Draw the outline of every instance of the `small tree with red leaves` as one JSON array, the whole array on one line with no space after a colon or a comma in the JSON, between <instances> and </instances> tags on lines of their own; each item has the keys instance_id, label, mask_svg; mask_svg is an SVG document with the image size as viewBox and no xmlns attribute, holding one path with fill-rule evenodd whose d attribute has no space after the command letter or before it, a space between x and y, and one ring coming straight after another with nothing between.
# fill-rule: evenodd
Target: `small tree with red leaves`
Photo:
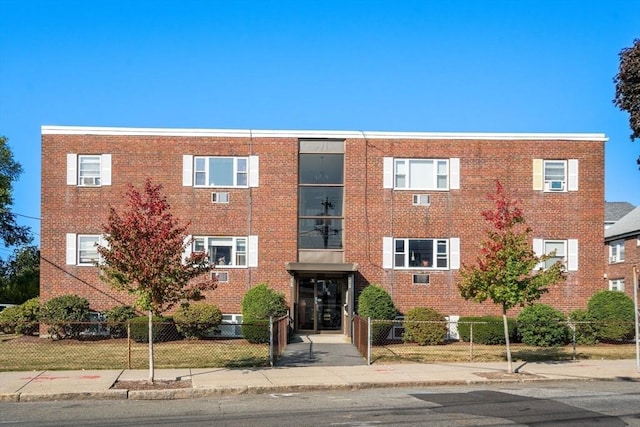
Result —
<instances>
[{"instance_id":1,"label":"small tree with red leaves","mask_svg":"<svg viewBox=\"0 0 640 427\"><path fill-rule=\"evenodd\" d=\"M180 225L179 220L172 215L167 200L161 193L162 186L153 184L147 178L143 192L139 192L130 184L126 194L127 202L127 209L119 213L111 206L107 223L103 227L106 244L97 248L102 260L99 264L102 279L108 282L114 289L123 290L135 296L135 305L149 313L149 380L153 382L153 349L152 318L154 314L160 314L181 302L203 299L202 291L215 288L215 280L206 274L210 269L206 252L192 253L190 257L184 259L185 248L192 243L186 240L188 224Z\"/></svg>"},{"instance_id":2,"label":"small tree with red leaves","mask_svg":"<svg viewBox=\"0 0 640 427\"><path fill-rule=\"evenodd\" d=\"M565 279L563 263L558 262L546 269L536 267L555 254L537 256L532 249L531 230L526 224L523 212L519 202L507 196L500 182L496 181L496 192L488 197L494 204L494 209L481 212L484 219L490 223L491 228L487 230L487 240L481 244L480 254L472 266L464 265L460 272L462 279L458 286L463 298L480 302L490 299L496 304L501 305L502 309L509 372L513 373L507 319L507 311L512 308L533 303L548 291L548 287Z\"/></svg>"}]
</instances>

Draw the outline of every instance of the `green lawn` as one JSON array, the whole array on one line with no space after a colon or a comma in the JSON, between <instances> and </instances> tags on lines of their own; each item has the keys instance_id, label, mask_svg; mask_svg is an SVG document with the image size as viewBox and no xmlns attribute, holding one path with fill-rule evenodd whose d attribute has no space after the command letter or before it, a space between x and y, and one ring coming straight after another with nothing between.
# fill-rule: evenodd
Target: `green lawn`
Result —
<instances>
[{"instance_id":1,"label":"green lawn","mask_svg":"<svg viewBox=\"0 0 640 427\"><path fill-rule=\"evenodd\" d=\"M146 343L131 342L130 350L126 339L111 339L92 341L62 340L58 341L35 337L1 336L0 341L0 371L95 369L148 369L148 348ZM269 345L248 343L244 340L183 340L154 344L155 368L178 368L182 367L197 368L223 367L269 366Z\"/></svg>"}]
</instances>

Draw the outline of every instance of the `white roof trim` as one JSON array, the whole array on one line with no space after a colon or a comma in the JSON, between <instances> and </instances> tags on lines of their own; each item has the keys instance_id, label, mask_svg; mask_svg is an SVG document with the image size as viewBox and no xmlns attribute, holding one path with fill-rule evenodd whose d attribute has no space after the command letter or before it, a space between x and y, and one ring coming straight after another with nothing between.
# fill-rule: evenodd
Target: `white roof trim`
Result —
<instances>
[{"instance_id":1,"label":"white roof trim","mask_svg":"<svg viewBox=\"0 0 640 427\"><path fill-rule=\"evenodd\" d=\"M370 131L342 131L320 130L258 130L224 129L151 128L107 127L56 126L44 125L40 128L42 135L116 135L151 136L234 137L277 137L300 138L346 138L389 139L398 139L467 140L540 140L605 141L609 140L604 133L500 133L436 132L392 132Z\"/></svg>"}]
</instances>

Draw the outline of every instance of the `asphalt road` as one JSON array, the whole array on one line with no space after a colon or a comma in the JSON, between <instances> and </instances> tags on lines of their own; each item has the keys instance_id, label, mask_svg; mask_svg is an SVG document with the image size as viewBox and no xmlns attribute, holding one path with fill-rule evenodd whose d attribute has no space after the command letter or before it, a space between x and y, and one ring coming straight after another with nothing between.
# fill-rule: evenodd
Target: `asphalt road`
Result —
<instances>
[{"instance_id":1,"label":"asphalt road","mask_svg":"<svg viewBox=\"0 0 640 427\"><path fill-rule=\"evenodd\" d=\"M370 390L252 395L201 399L162 401L75 401L0 403L0 425L33 426L161 426L165 425L194 426L377 426L499 426L503 425L566 426L640 426L640 382L555 382L397 389L374 389Z\"/></svg>"}]
</instances>

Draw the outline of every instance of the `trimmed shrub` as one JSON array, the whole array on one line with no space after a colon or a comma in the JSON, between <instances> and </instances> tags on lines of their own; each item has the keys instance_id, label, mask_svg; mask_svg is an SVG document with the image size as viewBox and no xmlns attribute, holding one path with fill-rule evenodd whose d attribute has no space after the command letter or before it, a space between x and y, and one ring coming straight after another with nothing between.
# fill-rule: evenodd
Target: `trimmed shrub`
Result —
<instances>
[{"instance_id":1,"label":"trimmed shrub","mask_svg":"<svg viewBox=\"0 0 640 427\"><path fill-rule=\"evenodd\" d=\"M570 326L575 330L576 344L593 345L597 343L597 328L595 324L595 320L591 314L587 310L581 309L576 309L570 313L569 318Z\"/></svg>"},{"instance_id":2,"label":"trimmed shrub","mask_svg":"<svg viewBox=\"0 0 640 427\"><path fill-rule=\"evenodd\" d=\"M205 338L210 330L219 326L222 320L222 312L216 305L204 303L194 303L181 306L173 315L173 319L179 332L181 332L186 338L193 339Z\"/></svg>"},{"instance_id":3,"label":"trimmed shrub","mask_svg":"<svg viewBox=\"0 0 640 427\"><path fill-rule=\"evenodd\" d=\"M447 329L446 320L445 316L432 308L424 307L416 307L407 311L403 324L405 331L403 337L403 342L409 342L416 343L420 345L433 345L442 344L445 340Z\"/></svg>"},{"instance_id":4,"label":"trimmed shrub","mask_svg":"<svg viewBox=\"0 0 640 427\"><path fill-rule=\"evenodd\" d=\"M127 322L138 315L133 307L126 305L124 306L117 306L105 312L107 320L107 325L109 329L109 333L112 338L123 338L127 337Z\"/></svg>"},{"instance_id":5,"label":"trimmed shrub","mask_svg":"<svg viewBox=\"0 0 640 427\"><path fill-rule=\"evenodd\" d=\"M45 303L41 310L41 321L49 326L48 333L52 339L77 338L82 331L87 328L87 324L83 325L82 322L88 322L90 310L89 303L86 299L75 295L65 295L53 298Z\"/></svg>"},{"instance_id":6,"label":"trimmed shrub","mask_svg":"<svg viewBox=\"0 0 640 427\"><path fill-rule=\"evenodd\" d=\"M590 298L587 305L589 314L593 317L596 322L597 333L596 333L598 340L605 341L617 341L629 339L634 336L634 320L635 312L633 300L623 292L604 290L596 293Z\"/></svg>"},{"instance_id":7,"label":"trimmed shrub","mask_svg":"<svg viewBox=\"0 0 640 427\"><path fill-rule=\"evenodd\" d=\"M275 291L268 287L267 283L262 283L257 285L249 290L244 296L242 302L242 311L243 321L242 330L244 338L253 343L269 343L269 317L278 318L287 315L287 307L284 295Z\"/></svg>"},{"instance_id":8,"label":"trimmed shrub","mask_svg":"<svg viewBox=\"0 0 640 427\"><path fill-rule=\"evenodd\" d=\"M547 304L538 303L526 307L520 312L517 318L517 329L518 335L523 343L527 345L545 347L560 346L568 343L569 333L564 314L560 311Z\"/></svg>"},{"instance_id":9,"label":"trimmed shrub","mask_svg":"<svg viewBox=\"0 0 640 427\"><path fill-rule=\"evenodd\" d=\"M373 344L383 344L387 338L393 326L393 321L396 317L398 313L391 297L382 287L372 284L362 290L358 300L358 315L364 318L370 318L379 322L372 322L371 332Z\"/></svg>"},{"instance_id":10,"label":"trimmed shrub","mask_svg":"<svg viewBox=\"0 0 640 427\"><path fill-rule=\"evenodd\" d=\"M21 305L9 307L0 312L0 331L7 333L14 333L26 335L32 335L38 330L40 313L39 298L37 297L26 301Z\"/></svg>"},{"instance_id":11,"label":"trimmed shrub","mask_svg":"<svg viewBox=\"0 0 640 427\"><path fill-rule=\"evenodd\" d=\"M471 323L473 322L473 343L492 345L506 344L504 334L503 319L499 316L485 316L483 317L460 317L458 325L458 330L460 337L463 341L470 342L470 337ZM516 323L515 319L508 318L507 321L509 337L511 342L515 341L516 335Z\"/></svg>"},{"instance_id":12,"label":"trimmed shrub","mask_svg":"<svg viewBox=\"0 0 640 427\"><path fill-rule=\"evenodd\" d=\"M166 342L181 339L181 336L171 318L159 316L153 316L152 320L153 324L152 335L153 342ZM131 339L139 343L146 343L149 341L148 334L148 316L140 316L130 320Z\"/></svg>"}]
</instances>

